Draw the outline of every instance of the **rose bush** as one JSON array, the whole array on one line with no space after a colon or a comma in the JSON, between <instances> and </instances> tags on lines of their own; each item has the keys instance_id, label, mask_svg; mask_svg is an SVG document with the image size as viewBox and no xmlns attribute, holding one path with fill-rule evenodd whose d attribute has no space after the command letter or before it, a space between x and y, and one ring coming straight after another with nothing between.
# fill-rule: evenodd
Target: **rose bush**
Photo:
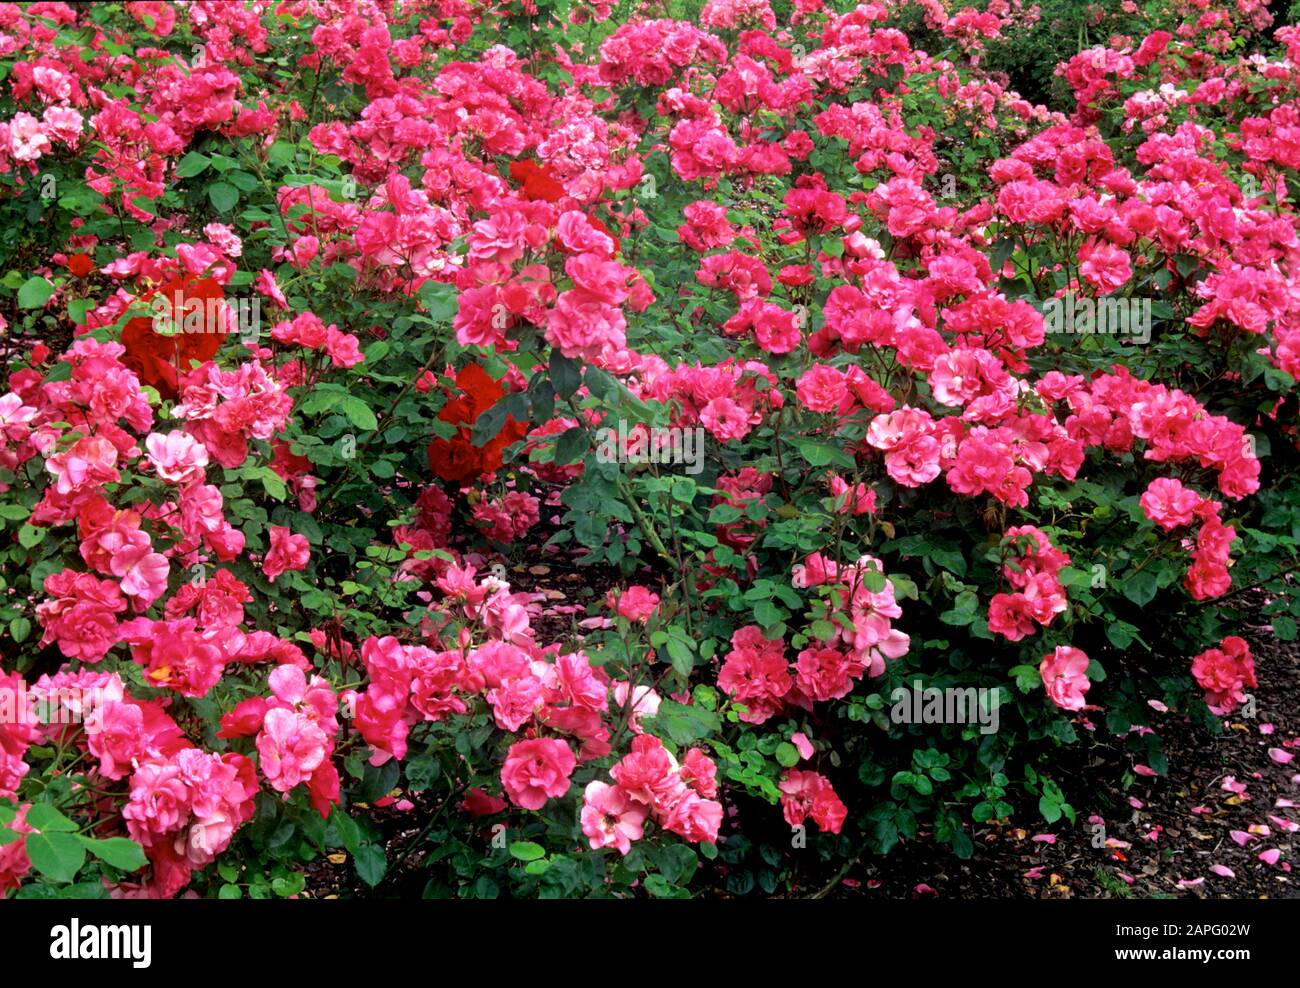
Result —
<instances>
[{"instance_id":1,"label":"rose bush","mask_svg":"<svg viewBox=\"0 0 1300 988\"><path fill-rule=\"evenodd\" d=\"M1214 730L1259 684L1243 627L1260 612L1278 639L1295 639L1300 294L1292 277L1300 32L1270 25L1263 3L1160 4L1108 13L1105 41L1066 53L1058 73L1072 100L1055 109L1022 99L998 72L1023 6L727 0L667 10L548 0L0 5L4 391L0 396L0 517L5 525L0 767L0 887L22 896L297 896L313 861L347 861L364 889L440 896L794 893L830 890L862 855L929 838L969 856L973 823L1075 817L1062 766L1066 745L1098 745L1126 776L1166 773L1160 719L1185 715ZM897 717L890 704L913 685L1000 695L998 729ZM575 607L519 585L527 565L575 558L592 577ZM1075 332L1105 308L1134 315L1125 332ZM690 464L650 454L687 433L703 437Z\"/></svg>"}]
</instances>

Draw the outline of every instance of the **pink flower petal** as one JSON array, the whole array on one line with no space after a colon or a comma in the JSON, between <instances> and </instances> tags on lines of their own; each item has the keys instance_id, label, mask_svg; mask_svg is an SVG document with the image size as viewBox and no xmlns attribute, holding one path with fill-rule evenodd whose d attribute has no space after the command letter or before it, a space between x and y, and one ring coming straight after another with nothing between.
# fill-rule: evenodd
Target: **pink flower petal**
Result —
<instances>
[{"instance_id":1,"label":"pink flower petal","mask_svg":"<svg viewBox=\"0 0 1300 988\"><path fill-rule=\"evenodd\" d=\"M814 747L803 732L795 732L791 737L791 742L797 749L802 759L807 760L812 758L815 752Z\"/></svg>"},{"instance_id":2,"label":"pink flower petal","mask_svg":"<svg viewBox=\"0 0 1300 988\"><path fill-rule=\"evenodd\" d=\"M1269 865L1276 865L1281 857L1281 851L1275 848L1271 848L1262 852L1258 855L1258 859Z\"/></svg>"},{"instance_id":3,"label":"pink flower petal","mask_svg":"<svg viewBox=\"0 0 1300 988\"><path fill-rule=\"evenodd\" d=\"M1268 749L1269 757L1278 764L1288 764L1294 759L1294 755L1280 748L1274 747Z\"/></svg>"},{"instance_id":4,"label":"pink flower petal","mask_svg":"<svg viewBox=\"0 0 1300 988\"><path fill-rule=\"evenodd\" d=\"M1246 785L1240 782L1233 776L1226 776L1221 783L1221 788L1225 791L1238 795L1246 793Z\"/></svg>"},{"instance_id":5,"label":"pink flower petal","mask_svg":"<svg viewBox=\"0 0 1300 988\"><path fill-rule=\"evenodd\" d=\"M1228 878L1235 878L1235 872L1229 867L1220 864L1216 864L1211 866L1209 870L1213 873L1221 877Z\"/></svg>"}]
</instances>

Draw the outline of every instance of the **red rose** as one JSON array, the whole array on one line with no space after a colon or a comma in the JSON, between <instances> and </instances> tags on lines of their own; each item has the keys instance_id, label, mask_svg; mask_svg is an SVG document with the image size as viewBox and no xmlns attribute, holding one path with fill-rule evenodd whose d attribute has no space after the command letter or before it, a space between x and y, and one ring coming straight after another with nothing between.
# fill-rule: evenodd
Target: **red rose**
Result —
<instances>
[{"instance_id":1,"label":"red rose","mask_svg":"<svg viewBox=\"0 0 1300 988\"><path fill-rule=\"evenodd\" d=\"M552 176L545 166L541 166L530 160L511 161L509 168L511 177L520 184L525 195L530 200L554 203L565 195L563 186Z\"/></svg>"},{"instance_id":2,"label":"red rose","mask_svg":"<svg viewBox=\"0 0 1300 988\"><path fill-rule=\"evenodd\" d=\"M470 364L458 371L456 385L459 395L446 403L438 414L438 420L463 427L458 435L450 440L435 438L428 446L429 467L439 477L451 483L464 484L501 468L503 452L507 446L523 438L527 431L527 424L508 417L500 432L481 448L472 445L470 428L480 416L498 402L505 394L504 387L477 364Z\"/></svg>"},{"instance_id":3,"label":"red rose","mask_svg":"<svg viewBox=\"0 0 1300 988\"><path fill-rule=\"evenodd\" d=\"M473 446L466 434L450 440L436 438L430 443L427 451L430 467L433 473L447 482L462 485L477 479L484 471L483 466L484 460L483 451Z\"/></svg>"},{"instance_id":4,"label":"red rose","mask_svg":"<svg viewBox=\"0 0 1300 988\"><path fill-rule=\"evenodd\" d=\"M158 315L132 318L123 328L122 341L127 350L122 362L137 374L143 384L154 387L166 398L177 398L180 374L189 371L193 365L212 359L226 338L227 328L219 319L217 305L224 297L223 287L212 278L197 280L184 276L169 281L142 296L142 300L149 301ZM165 328L169 327L166 332L156 332L155 318Z\"/></svg>"}]
</instances>

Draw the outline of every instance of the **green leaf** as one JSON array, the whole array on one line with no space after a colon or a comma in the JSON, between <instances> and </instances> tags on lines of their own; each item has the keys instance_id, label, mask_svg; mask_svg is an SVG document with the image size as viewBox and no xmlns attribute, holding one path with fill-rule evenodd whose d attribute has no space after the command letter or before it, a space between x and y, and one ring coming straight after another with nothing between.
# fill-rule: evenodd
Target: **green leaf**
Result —
<instances>
[{"instance_id":1,"label":"green leaf","mask_svg":"<svg viewBox=\"0 0 1300 988\"><path fill-rule=\"evenodd\" d=\"M1114 621L1107 625L1106 632L1108 640L1119 649L1126 649L1137 637L1137 629L1134 625L1121 621Z\"/></svg>"},{"instance_id":2,"label":"green leaf","mask_svg":"<svg viewBox=\"0 0 1300 988\"><path fill-rule=\"evenodd\" d=\"M262 467L257 469L256 474L269 496L278 501L283 501L288 493L284 480L269 467Z\"/></svg>"},{"instance_id":3,"label":"green leaf","mask_svg":"<svg viewBox=\"0 0 1300 988\"><path fill-rule=\"evenodd\" d=\"M697 704L691 705L684 705L671 700L663 700L653 721L654 725L678 745L688 745L721 729L721 723L716 713Z\"/></svg>"},{"instance_id":4,"label":"green leaf","mask_svg":"<svg viewBox=\"0 0 1300 988\"><path fill-rule=\"evenodd\" d=\"M644 883L646 890L653 896L660 898L682 898L689 895L687 891L674 886L663 876L657 873L646 876Z\"/></svg>"},{"instance_id":5,"label":"green leaf","mask_svg":"<svg viewBox=\"0 0 1300 988\"><path fill-rule=\"evenodd\" d=\"M580 384L582 372L577 362L570 358L564 357L558 350L552 352L549 365L549 375L556 394L562 398L568 398L576 392Z\"/></svg>"},{"instance_id":6,"label":"green leaf","mask_svg":"<svg viewBox=\"0 0 1300 988\"><path fill-rule=\"evenodd\" d=\"M588 445L588 436L586 430L580 427L572 427L561 434L555 444L554 463L558 465L565 465L573 463L580 459L586 452Z\"/></svg>"},{"instance_id":7,"label":"green leaf","mask_svg":"<svg viewBox=\"0 0 1300 988\"><path fill-rule=\"evenodd\" d=\"M778 763L787 768L791 768L798 764L800 757L798 750L794 745L788 742L781 742L778 746L775 752L775 756Z\"/></svg>"},{"instance_id":8,"label":"green leaf","mask_svg":"<svg viewBox=\"0 0 1300 988\"><path fill-rule=\"evenodd\" d=\"M211 158L198 152L190 152L183 157L178 164L175 173L175 178L182 179L192 177L201 173L208 168L211 162Z\"/></svg>"},{"instance_id":9,"label":"green leaf","mask_svg":"<svg viewBox=\"0 0 1300 988\"><path fill-rule=\"evenodd\" d=\"M1150 571L1141 571L1131 575L1125 580L1122 588L1125 597L1139 606L1145 606L1153 600L1158 589L1157 576Z\"/></svg>"},{"instance_id":10,"label":"green leaf","mask_svg":"<svg viewBox=\"0 0 1300 988\"><path fill-rule=\"evenodd\" d=\"M436 323L449 323L458 310L459 294L454 286L430 280L421 285L419 294L431 319Z\"/></svg>"},{"instance_id":11,"label":"green leaf","mask_svg":"<svg viewBox=\"0 0 1300 988\"><path fill-rule=\"evenodd\" d=\"M36 309L44 306L54 292L54 285L45 278L40 276L34 276L29 279L18 289L17 298L20 307L24 309Z\"/></svg>"},{"instance_id":12,"label":"green leaf","mask_svg":"<svg viewBox=\"0 0 1300 988\"><path fill-rule=\"evenodd\" d=\"M45 538L46 532L45 528L25 524L19 529L18 536L19 543L25 548L31 548L40 543Z\"/></svg>"},{"instance_id":13,"label":"green leaf","mask_svg":"<svg viewBox=\"0 0 1300 988\"><path fill-rule=\"evenodd\" d=\"M29 809L25 817L27 824L36 830L43 833L56 832L75 832L78 828L76 824L53 806L47 803L35 803Z\"/></svg>"},{"instance_id":14,"label":"green leaf","mask_svg":"<svg viewBox=\"0 0 1300 988\"><path fill-rule=\"evenodd\" d=\"M86 315L90 310L94 308L96 303L90 299L69 299L67 305L69 318L78 325L84 325L86 321Z\"/></svg>"},{"instance_id":15,"label":"green leaf","mask_svg":"<svg viewBox=\"0 0 1300 988\"><path fill-rule=\"evenodd\" d=\"M761 600L754 604L753 613L754 620L764 628L768 628L782 621L782 612L769 600Z\"/></svg>"},{"instance_id":16,"label":"green leaf","mask_svg":"<svg viewBox=\"0 0 1300 988\"><path fill-rule=\"evenodd\" d=\"M332 815L331 821L342 845L347 851L355 856L360 848L360 832L358 826L354 820L340 809L335 808Z\"/></svg>"},{"instance_id":17,"label":"green leaf","mask_svg":"<svg viewBox=\"0 0 1300 988\"><path fill-rule=\"evenodd\" d=\"M664 645L674 669L683 676L688 676L693 668L696 660L692 644L688 638L670 634Z\"/></svg>"},{"instance_id":18,"label":"green leaf","mask_svg":"<svg viewBox=\"0 0 1300 988\"><path fill-rule=\"evenodd\" d=\"M1017 688L1023 693L1027 693L1040 686L1042 682L1041 674L1038 667L1027 664L1016 666L1009 670L1009 674L1015 676Z\"/></svg>"},{"instance_id":19,"label":"green leaf","mask_svg":"<svg viewBox=\"0 0 1300 988\"><path fill-rule=\"evenodd\" d=\"M1057 822L1062 817L1062 809L1059 802L1045 796L1040 798L1039 803L1039 809L1047 823L1052 824Z\"/></svg>"},{"instance_id":20,"label":"green leaf","mask_svg":"<svg viewBox=\"0 0 1300 988\"><path fill-rule=\"evenodd\" d=\"M54 882L71 882L85 862L86 848L79 837L73 834L57 832L28 834L25 844L26 853L33 867L43 875Z\"/></svg>"},{"instance_id":21,"label":"green leaf","mask_svg":"<svg viewBox=\"0 0 1300 988\"><path fill-rule=\"evenodd\" d=\"M280 897L287 898L297 895L302 892L306 884L304 874L294 872L291 876L274 878L271 883L272 890Z\"/></svg>"},{"instance_id":22,"label":"green leaf","mask_svg":"<svg viewBox=\"0 0 1300 988\"><path fill-rule=\"evenodd\" d=\"M237 204L239 200L239 190L229 183L223 182L216 182L209 186L207 190L209 198L214 208L223 213L231 211Z\"/></svg>"},{"instance_id":23,"label":"green leaf","mask_svg":"<svg viewBox=\"0 0 1300 988\"><path fill-rule=\"evenodd\" d=\"M82 836L81 841L92 854L100 860L116 868L126 872L135 872L145 867L148 862L141 846L135 841L125 838L98 839Z\"/></svg>"},{"instance_id":24,"label":"green leaf","mask_svg":"<svg viewBox=\"0 0 1300 988\"><path fill-rule=\"evenodd\" d=\"M542 846L532 842L524 841L510 843L509 849L511 856L521 861L533 861L544 857L546 851Z\"/></svg>"},{"instance_id":25,"label":"green leaf","mask_svg":"<svg viewBox=\"0 0 1300 988\"><path fill-rule=\"evenodd\" d=\"M358 848L354 856L354 862L358 876L369 885L374 888L382 880L387 870L387 859L383 848L375 844L364 844Z\"/></svg>"},{"instance_id":26,"label":"green leaf","mask_svg":"<svg viewBox=\"0 0 1300 988\"><path fill-rule=\"evenodd\" d=\"M377 416L365 401L355 396L346 395L338 400L337 404L340 412L357 428L367 431L374 431L378 425Z\"/></svg>"},{"instance_id":27,"label":"green leaf","mask_svg":"<svg viewBox=\"0 0 1300 988\"><path fill-rule=\"evenodd\" d=\"M441 773L441 766L436 757L431 754L425 754L409 760L405 763L404 769L409 788L416 793L429 789Z\"/></svg>"}]
</instances>

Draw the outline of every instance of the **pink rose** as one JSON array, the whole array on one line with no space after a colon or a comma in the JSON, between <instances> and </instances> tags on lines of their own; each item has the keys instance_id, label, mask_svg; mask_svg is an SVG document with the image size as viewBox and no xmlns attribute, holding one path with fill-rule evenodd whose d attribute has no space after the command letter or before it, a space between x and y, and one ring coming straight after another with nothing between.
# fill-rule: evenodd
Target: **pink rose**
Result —
<instances>
[{"instance_id":1,"label":"pink rose","mask_svg":"<svg viewBox=\"0 0 1300 988\"><path fill-rule=\"evenodd\" d=\"M660 602L660 597L646 587L639 585L631 585L620 593L612 591L607 595L606 602L608 606L615 607L619 614L631 621L643 623L653 615Z\"/></svg>"},{"instance_id":2,"label":"pink rose","mask_svg":"<svg viewBox=\"0 0 1300 988\"><path fill-rule=\"evenodd\" d=\"M623 856L629 852L633 841L639 840L643 834L643 823L648 815L648 808L631 799L620 787L594 780L586 786L581 814L581 827L593 849L614 846Z\"/></svg>"},{"instance_id":3,"label":"pink rose","mask_svg":"<svg viewBox=\"0 0 1300 988\"><path fill-rule=\"evenodd\" d=\"M325 759L330 742L328 737L318 724L298 712L281 708L268 710L257 741L261 770L270 785L279 792L287 792L310 777L313 772Z\"/></svg>"},{"instance_id":4,"label":"pink rose","mask_svg":"<svg viewBox=\"0 0 1300 988\"><path fill-rule=\"evenodd\" d=\"M1048 697L1060 708L1075 711L1082 709L1086 692L1090 686L1086 673L1090 660L1082 650L1067 646L1058 646L1051 655L1045 656L1040 665L1040 672Z\"/></svg>"},{"instance_id":5,"label":"pink rose","mask_svg":"<svg viewBox=\"0 0 1300 988\"><path fill-rule=\"evenodd\" d=\"M274 582L278 576L287 571L299 571L306 568L309 556L309 545L306 536L292 533L288 527L271 525L269 529L270 546L263 560L262 569L270 581Z\"/></svg>"},{"instance_id":6,"label":"pink rose","mask_svg":"<svg viewBox=\"0 0 1300 988\"><path fill-rule=\"evenodd\" d=\"M800 402L811 411L824 413L834 411L840 404L848 393L847 385L843 373L826 365L817 364L807 371L796 382L796 393Z\"/></svg>"},{"instance_id":7,"label":"pink rose","mask_svg":"<svg viewBox=\"0 0 1300 988\"><path fill-rule=\"evenodd\" d=\"M145 441L149 459L162 480L179 485L186 485L203 479L209 456L206 447L189 435L179 430L164 435L159 433L150 434Z\"/></svg>"},{"instance_id":8,"label":"pink rose","mask_svg":"<svg viewBox=\"0 0 1300 988\"><path fill-rule=\"evenodd\" d=\"M570 777L576 765L576 758L566 743L557 739L540 738L518 742L510 748L501 774L502 784L507 794L516 805L524 809L537 810L544 806L548 799L563 796L569 789Z\"/></svg>"},{"instance_id":9,"label":"pink rose","mask_svg":"<svg viewBox=\"0 0 1300 988\"><path fill-rule=\"evenodd\" d=\"M1169 531L1192 522L1195 510L1199 507L1203 499L1194 491L1186 488L1179 480L1171 478L1159 478L1152 481L1140 498L1139 502L1146 516L1165 531Z\"/></svg>"}]
</instances>

